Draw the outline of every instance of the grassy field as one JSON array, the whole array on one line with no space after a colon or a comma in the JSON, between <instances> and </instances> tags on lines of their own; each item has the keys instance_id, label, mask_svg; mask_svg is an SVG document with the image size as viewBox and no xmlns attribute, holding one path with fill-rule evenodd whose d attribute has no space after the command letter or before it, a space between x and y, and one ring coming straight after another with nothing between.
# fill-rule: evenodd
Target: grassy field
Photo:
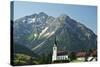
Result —
<instances>
[{"instance_id":1,"label":"grassy field","mask_svg":"<svg viewBox=\"0 0 100 67\"><path fill-rule=\"evenodd\" d=\"M81 63L79 62L85 62L81 60L75 60L70 62L71 63L79 63L77 62Z\"/></svg>"}]
</instances>

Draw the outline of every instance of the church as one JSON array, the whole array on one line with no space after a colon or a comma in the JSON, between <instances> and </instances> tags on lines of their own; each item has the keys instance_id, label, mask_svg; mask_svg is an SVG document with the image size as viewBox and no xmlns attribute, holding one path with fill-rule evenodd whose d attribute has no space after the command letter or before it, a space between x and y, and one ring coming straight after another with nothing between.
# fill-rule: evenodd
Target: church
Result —
<instances>
[{"instance_id":1,"label":"church","mask_svg":"<svg viewBox=\"0 0 100 67\"><path fill-rule=\"evenodd\" d=\"M52 61L52 62L59 61L64 61L69 60L68 57L68 52L64 51L58 51L57 48L57 44L56 39L53 47L53 48Z\"/></svg>"},{"instance_id":2,"label":"church","mask_svg":"<svg viewBox=\"0 0 100 67\"><path fill-rule=\"evenodd\" d=\"M70 54L66 51L59 51L57 48L57 43L55 38L55 42L53 46L52 59L53 64L54 63L59 62L69 62L70 60L69 56ZM97 59L97 51L95 50L94 49L86 59L87 52L81 52L83 51L79 52L76 52L75 54L76 58L75 61L83 61L83 62L87 60L88 61L96 61Z\"/></svg>"}]
</instances>

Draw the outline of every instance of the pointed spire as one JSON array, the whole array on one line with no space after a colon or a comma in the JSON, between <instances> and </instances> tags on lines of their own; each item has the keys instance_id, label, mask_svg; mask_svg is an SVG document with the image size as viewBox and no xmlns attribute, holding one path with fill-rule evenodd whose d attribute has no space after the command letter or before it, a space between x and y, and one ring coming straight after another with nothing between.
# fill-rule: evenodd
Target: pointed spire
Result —
<instances>
[{"instance_id":1,"label":"pointed spire","mask_svg":"<svg viewBox=\"0 0 100 67\"><path fill-rule=\"evenodd\" d=\"M57 47L56 36L55 38L55 44Z\"/></svg>"}]
</instances>

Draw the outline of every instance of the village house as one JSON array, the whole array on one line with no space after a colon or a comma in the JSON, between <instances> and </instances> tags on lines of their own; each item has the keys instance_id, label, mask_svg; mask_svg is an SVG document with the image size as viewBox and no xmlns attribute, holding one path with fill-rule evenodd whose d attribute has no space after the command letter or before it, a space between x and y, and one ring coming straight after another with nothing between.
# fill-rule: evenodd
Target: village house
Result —
<instances>
[{"instance_id":1,"label":"village house","mask_svg":"<svg viewBox=\"0 0 100 67\"><path fill-rule=\"evenodd\" d=\"M80 61L97 61L97 52L98 51L94 50L91 52L87 51L89 52L81 51L77 53L76 54L77 59L75 60Z\"/></svg>"}]
</instances>

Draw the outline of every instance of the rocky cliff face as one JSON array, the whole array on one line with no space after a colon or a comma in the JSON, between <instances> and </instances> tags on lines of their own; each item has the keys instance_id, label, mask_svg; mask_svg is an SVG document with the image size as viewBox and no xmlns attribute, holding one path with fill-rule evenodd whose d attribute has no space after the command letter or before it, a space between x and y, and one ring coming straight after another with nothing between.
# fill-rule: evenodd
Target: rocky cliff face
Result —
<instances>
[{"instance_id":1,"label":"rocky cliff face","mask_svg":"<svg viewBox=\"0 0 100 67\"><path fill-rule=\"evenodd\" d=\"M23 17L18 19L14 21L14 26L13 24L14 32L13 30L14 36L14 42L18 43L19 44L23 45L29 48L33 51L39 54L45 53L49 53L52 52L52 48L54 43L55 36L56 37L58 50L76 51L82 50L95 49L97 48L97 37L95 33L92 33L94 32L82 24L73 19L72 20L69 16L65 15L62 15L56 18L55 18L51 16L49 16L43 12L38 13L40 14L35 14Z\"/></svg>"}]
</instances>

